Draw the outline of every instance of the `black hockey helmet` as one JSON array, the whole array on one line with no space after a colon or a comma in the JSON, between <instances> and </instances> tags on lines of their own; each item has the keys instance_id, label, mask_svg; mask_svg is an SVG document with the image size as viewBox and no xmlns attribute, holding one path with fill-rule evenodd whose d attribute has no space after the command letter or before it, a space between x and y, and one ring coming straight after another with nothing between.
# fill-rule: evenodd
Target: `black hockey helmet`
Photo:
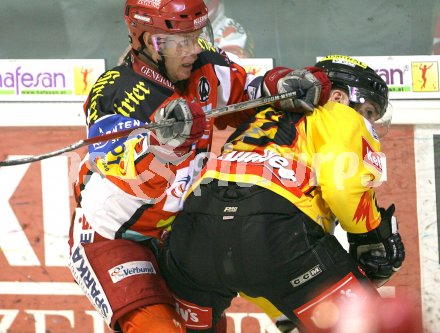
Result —
<instances>
[{"instance_id":1,"label":"black hockey helmet","mask_svg":"<svg viewBox=\"0 0 440 333\"><path fill-rule=\"evenodd\" d=\"M351 103L363 103L368 99L378 104L379 108L379 119L383 117L387 110L388 104L388 88L386 82L372 69L362 62L350 57L342 55L328 55L318 61L315 65L325 71L332 83L332 88L337 88L342 89L347 92Z\"/></svg>"}]
</instances>

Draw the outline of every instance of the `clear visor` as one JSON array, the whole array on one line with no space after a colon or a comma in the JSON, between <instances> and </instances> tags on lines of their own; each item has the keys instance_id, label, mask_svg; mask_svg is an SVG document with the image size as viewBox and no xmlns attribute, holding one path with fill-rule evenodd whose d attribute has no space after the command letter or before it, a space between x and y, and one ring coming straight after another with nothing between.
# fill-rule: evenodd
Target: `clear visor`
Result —
<instances>
[{"instance_id":1,"label":"clear visor","mask_svg":"<svg viewBox=\"0 0 440 333\"><path fill-rule=\"evenodd\" d=\"M370 91L368 91L354 87L349 87L349 92L350 106L358 112L371 123L377 134L380 138L386 135L390 126L393 112L391 106L386 99L381 96Z\"/></svg>"},{"instance_id":2,"label":"clear visor","mask_svg":"<svg viewBox=\"0 0 440 333\"><path fill-rule=\"evenodd\" d=\"M391 124L393 112L393 108L391 104L389 103L388 103L385 111L381 118L377 119L373 124L373 127L380 139L381 138L383 137L388 133L389 127Z\"/></svg>"},{"instance_id":3,"label":"clear visor","mask_svg":"<svg viewBox=\"0 0 440 333\"><path fill-rule=\"evenodd\" d=\"M181 57L199 54L203 50L213 48L214 42L211 26L209 23L207 26L193 32L174 34L156 34L151 36L154 47L161 56L168 57Z\"/></svg>"}]
</instances>

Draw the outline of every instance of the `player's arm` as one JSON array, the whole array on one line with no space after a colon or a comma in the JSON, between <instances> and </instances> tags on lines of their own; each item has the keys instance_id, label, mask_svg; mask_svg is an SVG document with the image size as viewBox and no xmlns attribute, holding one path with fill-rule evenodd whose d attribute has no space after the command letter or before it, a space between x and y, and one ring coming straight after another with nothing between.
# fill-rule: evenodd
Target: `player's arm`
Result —
<instances>
[{"instance_id":1,"label":"player's arm","mask_svg":"<svg viewBox=\"0 0 440 333\"><path fill-rule=\"evenodd\" d=\"M226 75L219 76L221 90L230 88L227 95L229 96L227 104L231 104L236 103L250 99L254 99L264 96L271 96L288 92L296 91L298 94L298 98L275 103L275 107L284 111L302 112L307 111L313 111L314 107L318 105L322 105L328 100L331 88L331 84L327 76L322 69L315 67L308 67L299 70L283 67L276 67L266 72L264 76L255 76L250 73L246 73L244 68L228 59L227 62L230 72ZM255 115L255 110L248 110L248 111L227 115L215 119L216 128L223 129L227 126L237 127L251 116ZM227 54L223 55L227 58Z\"/></svg>"},{"instance_id":2,"label":"player's arm","mask_svg":"<svg viewBox=\"0 0 440 333\"><path fill-rule=\"evenodd\" d=\"M379 287L386 283L394 273L400 269L405 257L405 250L398 228L397 220L394 214L395 208L393 203L388 209L380 208L381 221L378 227L366 233L347 233L348 240L350 245L349 252L359 264L369 278Z\"/></svg>"},{"instance_id":3,"label":"player's arm","mask_svg":"<svg viewBox=\"0 0 440 333\"><path fill-rule=\"evenodd\" d=\"M325 104L329 98L331 87L331 83L323 70L317 67L307 67L303 69L298 69L294 70L286 67L276 67L265 73L262 82L262 92L263 96L272 96L278 94L294 91L298 93L296 98L275 103L275 108L285 111L294 112L298 112L313 111L316 106Z\"/></svg>"},{"instance_id":4,"label":"player's arm","mask_svg":"<svg viewBox=\"0 0 440 333\"><path fill-rule=\"evenodd\" d=\"M343 112L343 118L334 117L334 123L329 121L330 130L334 126L328 138L319 151L323 154L324 161L321 165L319 179L324 199L340 222L342 228L347 232L350 245L350 253L369 277L378 285L385 283L401 266L405 258L404 246L397 228L397 221L394 216L394 204L387 209L381 208L377 205L373 184L378 185L381 176L380 151L380 143L372 137L365 126L364 119L354 112ZM325 159L326 153L333 153L332 158ZM337 128L337 124L343 126Z\"/></svg>"},{"instance_id":5,"label":"player's arm","mask_svg":"<svg viewBox=\"0 0 440 333\"><path fill-rule=\"evenodd\" d=\"M126 89L131 85L130 80L121 76L121 72L117 70L109 70L101 75L95 83L92 88L83 107L86 118L87 132L87 137L90 138L100 136L106 134L137 127L145 124L147 118L143 119L139 119L136 117L132 117L130 113L119 111L114 100L118 100L119 90L119 86L123 84ZM124 143L127 138L119 138L111 140L97 143L89 145L88 152L94 160L97 155L101 157ZM145 110L145 115L150 114L151 110Z\"/></svg>"},{"instance_id":6,"label":"player's arm","mask_svg":"<svg viewBox=\"0 0 440 333\"><path fill-rule=\"evenodd\" d=\"M174 174L174 170L186 160L192 156L191 146L202 136L206 121L204 112L197 103L189 103L180 98L171 101L164 107L159 109L153 116L155 123L174 118L175 123L170 126L158 128L153 131L149 131L142 137L130 137L122 144L109 151L104 155L92 159L100 173L126 192L137 196L136 190L140 189L143 194L151 197L151 191L158 188L157 182L167 182L173 177L167 173Z\"/></svg>"}]
</instances>

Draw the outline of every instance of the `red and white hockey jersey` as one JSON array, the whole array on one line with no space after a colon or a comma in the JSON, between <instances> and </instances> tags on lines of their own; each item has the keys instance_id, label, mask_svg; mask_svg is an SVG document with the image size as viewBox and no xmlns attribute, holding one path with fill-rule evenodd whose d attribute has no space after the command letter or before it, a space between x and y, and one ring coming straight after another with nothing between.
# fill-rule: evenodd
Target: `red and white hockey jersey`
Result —
<instances>
[{"instance_id":1,"label":"red and white hockey jersey","mask_svg":"<svg viewBox=\"0 0 440 333\"><path fill-rule=\"evenodd\" d=\"M251 110L209 120L204 136L190 152L169 162L168 152L150 146L149 135L141 135L90 145L88 154L83 163L74 189L79 208L73 223L81 222L83 228L71 228L81 232L72 232L71 242L90 242L90 228L106 239L123 238L141 240L147 237L160 237L161 233L170 225L180 208L183 194L192 182L193 169L202 162L194 158L198 152L209 151L214 123L221 130L228 125L236 126L255 112ZM231 61L222 50L206 46L194 64L190 79L182 85L176 86L156 70L148 66L132 55L131 62L118 66L103 73L93 87L84 107L87 118L88 136L91 137L138 126L151 121L155 111L167 104L170 100L182 97L189 101L196 100L206 110L259 97L259 89L261 78L247 74L244 69Z\"/></svg>"}]
</instances>

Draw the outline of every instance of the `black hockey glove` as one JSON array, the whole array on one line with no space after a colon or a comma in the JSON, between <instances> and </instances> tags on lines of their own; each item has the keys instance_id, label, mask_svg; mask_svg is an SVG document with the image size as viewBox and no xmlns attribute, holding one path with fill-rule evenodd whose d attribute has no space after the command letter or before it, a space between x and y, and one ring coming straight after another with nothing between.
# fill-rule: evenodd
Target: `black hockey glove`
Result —
<instances>
[{"instance_id":1,"label":"black hockey glove","mask_svg":"<svg viewBox=\"0 0 440 333\"><path fill-rule=\"evenodd\" d=\"M366 233L358 234L347 233L349 245L349 252L373 283L378 287L386 283L395 272L399 270L405 258L405 253L404 246L397 228L397 221L394 215L395 207L393 203L387 210L380 208L381 217L382 219L380 225L375 229Z\"/></svg>"}]
</instances>

